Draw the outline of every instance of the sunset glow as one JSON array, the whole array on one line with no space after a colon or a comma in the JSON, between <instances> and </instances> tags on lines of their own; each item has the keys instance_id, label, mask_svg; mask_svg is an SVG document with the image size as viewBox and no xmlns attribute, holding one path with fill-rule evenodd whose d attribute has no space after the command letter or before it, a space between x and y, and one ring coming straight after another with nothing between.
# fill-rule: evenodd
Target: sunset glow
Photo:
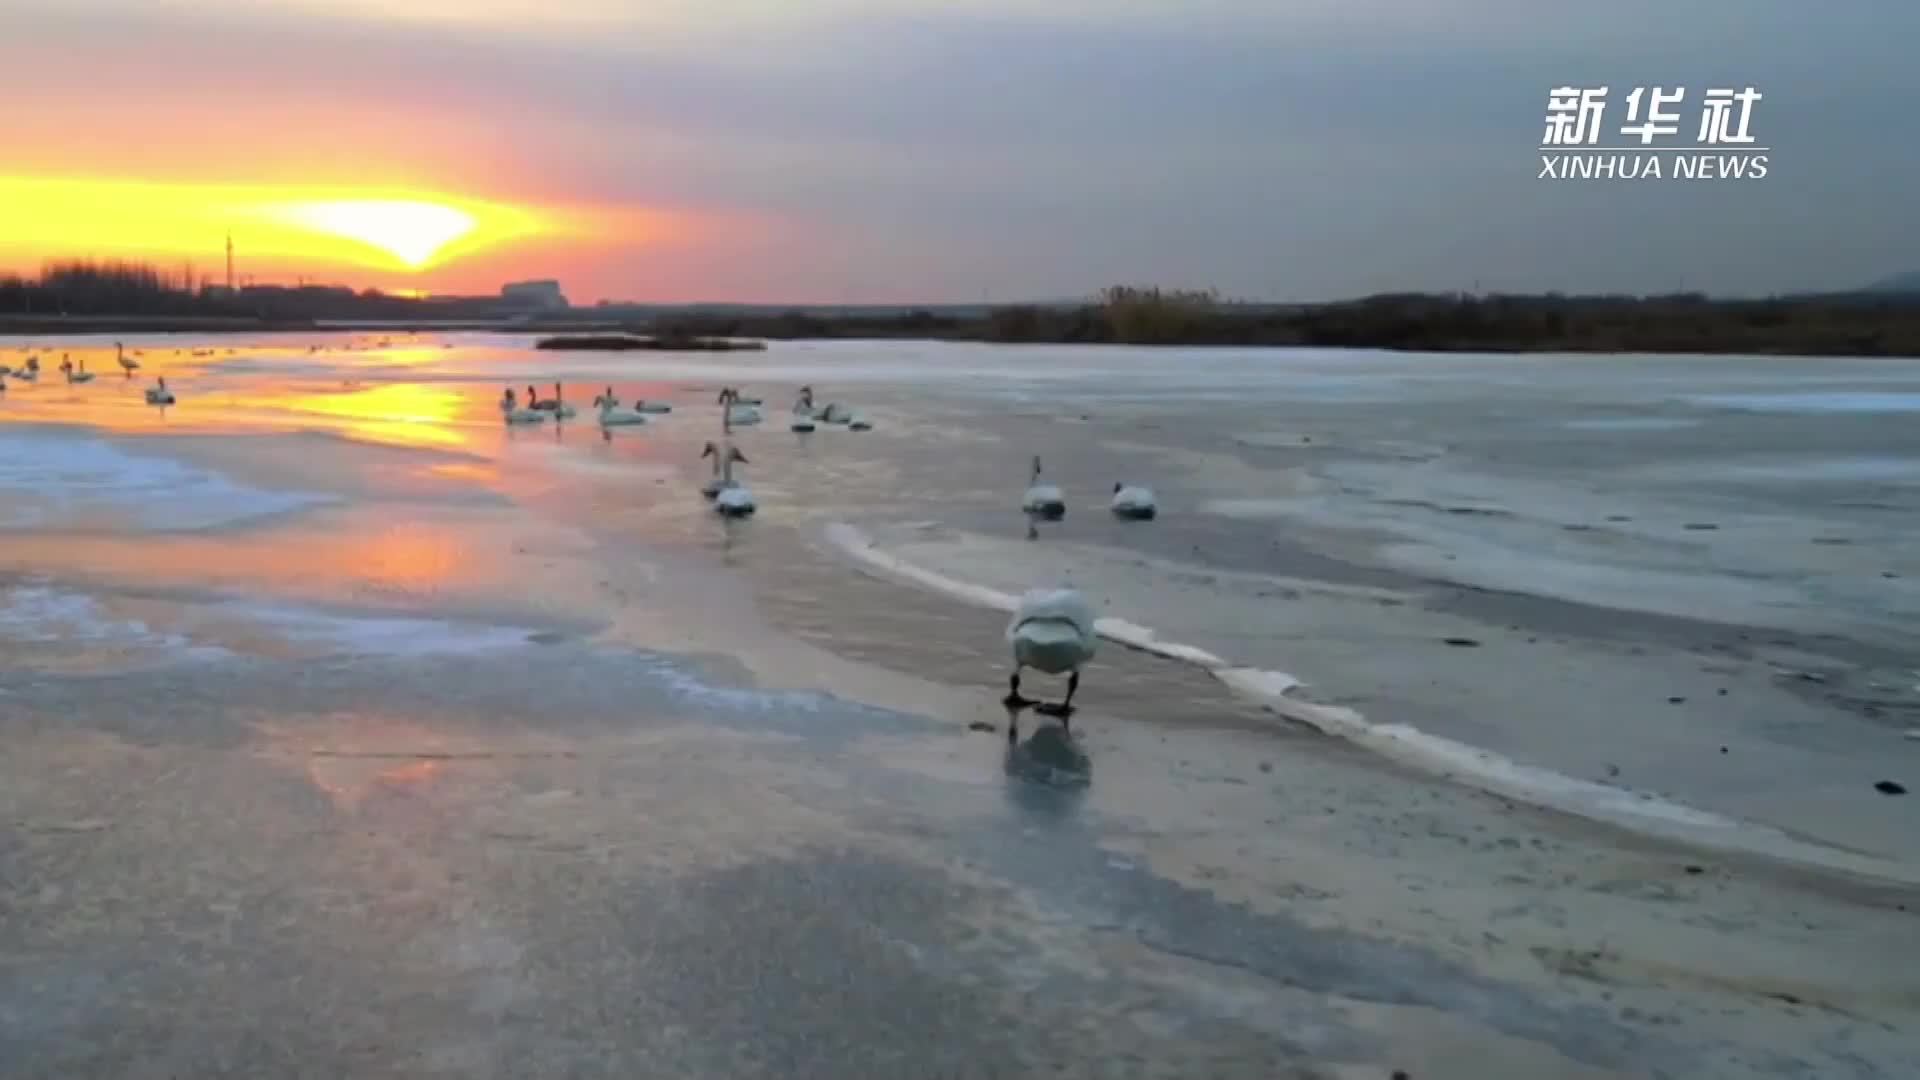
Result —
<instances>
[{"instance_id":1,"label":"sunset glow","mask_svg":"<svg viewBox=\"0 0 1920 1080\"><path fill-rule=\"evenodd\" d=\"M266 209L269 216L291 226L357 241L390 254L410 268L422 268L449 243L472 234L477 225L473 216L459 209L435 203L397 200L372 200L299 203Z\"/></svg>"},{"instance_id":2,"label":"sunset glow","mask_svg":"<svg viewBox=\"0 0 1920 1080\"><path fill-rule=\"evenodd\" d=\"M141 182L133 180L0 176L0 264L30 269L40 260L69 257L141 258L167 263L193 259L206 269L222 259L228 233L246 260L269 260L272 266L309 266L316 272L347 269L417 272L461 256L531 238L563 235L570 230L562 214L439 193L293 189L284 187Z\"/></svg>"}]
</instances>

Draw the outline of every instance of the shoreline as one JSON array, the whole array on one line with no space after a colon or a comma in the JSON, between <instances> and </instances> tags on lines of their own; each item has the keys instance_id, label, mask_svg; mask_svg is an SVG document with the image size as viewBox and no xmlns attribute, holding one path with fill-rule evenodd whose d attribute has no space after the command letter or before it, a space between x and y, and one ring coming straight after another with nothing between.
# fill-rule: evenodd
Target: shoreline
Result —
<instances>
[{"instance_id":1,"label":"shoreline","mask_svg":"<svg viewBox=\"0 0 1920 1080\"><path fill-rule=\"evenodd\" d=\"M1744 820L1629 787L1588 781L1404 724L1372 721L1354 708L1317 702L1295 695L1305 684L1289 673L1244 666L1200 648L1160 638L1152 628L1109 615L1096 620L1095 633L1114 644L1202 670L1241 699L1277 717L1301 725L1429 777L1534 807L1709 853L1759 857L1806 870L1839 874L1882 885L1920 888L1920 869L1889 858L1791 834L1766 823ZM1010 613L1019 599L990 587L956 579L888 552L858 527L833 522L825 530L826 543L860 569L976 607Z\"/></svg>"},{"instance_id":2,"label":"shoreline","mask_svg":"<svg viewBox=\"0 0 1920 1080\"><path fill-rule=\"evenodd\" d=\"M621 334L662 340L947 342L1010 345L1083 345L1202 349L1324 349L1405 353L1573 356L1640 354L1830 358L1920 358L1920 299L1854 296L1754 301L1679 298L1390 296L1312 305L1201 304L1156 296L1077 306L926 307L890 309L768 308L722 311L697 306L636 309L578 309L536 315L350 318L280 315L0 314L0 334L32 337L109 333L425 333L459 331L510 334Z\"/></svg>"}]
</instances>

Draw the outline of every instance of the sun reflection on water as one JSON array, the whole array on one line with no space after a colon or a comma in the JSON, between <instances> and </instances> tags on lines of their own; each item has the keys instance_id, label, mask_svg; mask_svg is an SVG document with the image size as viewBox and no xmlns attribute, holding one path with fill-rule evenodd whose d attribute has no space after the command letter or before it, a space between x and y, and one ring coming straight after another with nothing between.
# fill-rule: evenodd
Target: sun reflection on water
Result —
<instances>
[{"instance_id":1,"label":"sun reflection on water","mask_svg":"<svg viewBox=\"0 0 1920 1080\"><path fill-rule=\"evenodd\" d=\"M460 448L475 443L476 432L460 424L472 407L469 397L454 388L416 384L384 384L350 391L298 394L267 402L272 407L298 413L321 416L337 422L344 435L368 441L416 447L439 448Z\"/></svg>"}]
</instances>

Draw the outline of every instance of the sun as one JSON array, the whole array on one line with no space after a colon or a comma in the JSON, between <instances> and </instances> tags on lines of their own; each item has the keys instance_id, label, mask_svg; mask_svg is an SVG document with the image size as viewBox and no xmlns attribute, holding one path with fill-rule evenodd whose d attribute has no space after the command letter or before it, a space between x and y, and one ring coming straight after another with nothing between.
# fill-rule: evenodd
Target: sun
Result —
<instances>
[{"instance_id":1,"label":"sun","mask_svg":"<svg viewBox=\"0 0 1920 1080\"><path fill-rule=\"evenodd\" d=\"M404 200L339 200L295 203L276 208L274 216L284 223L359 242L390 254L412 270L426 266L444 247L470 234L478 224L472 215L454 207L428 202Z\"/></svg>"}]
</instances>

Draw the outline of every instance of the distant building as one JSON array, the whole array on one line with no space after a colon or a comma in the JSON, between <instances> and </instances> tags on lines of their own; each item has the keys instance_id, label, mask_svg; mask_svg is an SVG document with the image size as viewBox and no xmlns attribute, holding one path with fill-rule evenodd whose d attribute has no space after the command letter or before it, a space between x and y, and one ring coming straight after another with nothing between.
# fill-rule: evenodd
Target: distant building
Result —
<instances>
[{"instance_id":1,"label":"distant building","mask_svg":"<svg viewBox=\"0 0 1920 1080\"><path fill-rule=\"evenodd\" d=\"M501 290L501 299L515 308L529 308L542 310L565 309L570 306L557 281L549 280L538 280L505 284Z\"/></svg>"}]
</instances>

